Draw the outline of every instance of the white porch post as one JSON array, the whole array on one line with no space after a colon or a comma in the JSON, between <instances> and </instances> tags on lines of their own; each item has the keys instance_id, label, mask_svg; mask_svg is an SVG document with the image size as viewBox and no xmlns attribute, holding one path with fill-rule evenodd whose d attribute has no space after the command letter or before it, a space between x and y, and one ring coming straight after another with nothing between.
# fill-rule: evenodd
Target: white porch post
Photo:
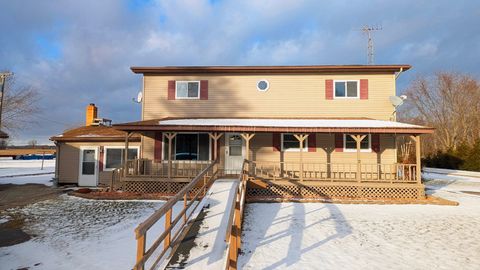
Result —
<instances>
[{"instance_id":1,"label":"white porch post","mask_svg":"<svg viewBox=\"0 0 480 270\"><path fill-rule=\"evenodd\" d=\"M416 159L416 182L420 184L421 182L421 144L420 135L414 135L409 137L413 140L415 141Z\"/></svg>"},{"instance_id":2,"label":"white porch post","mask_svg":"<svg viewBox=\"0 0 480 270\"><path fill-rule=\"evenodd\" d=\"M172 141L174 137L175 139L176 133L172 132L169 132L165 134L165 136L168 140L168 170L167 175L168 173L168 179L171 179L172 173Z\"/></svg>"},{"instance_id":3,"label":"white porch post","mask_svg":"<svg viewBox=\"0 0 480 270\"><path fill-rule=\"evenodd\" d=\"M126 131L125 141L123 161L123 176L126 176L127 174L127 169L128 171L127 164L128 157L129 139L130 137L133 133L129 131L127 133Z\"/></svg>"},{"instance_id":4,"label":"white porch post","mask_svg":"<svg viewBox=\"0 0 480 270\"><path fill-rule=\"evenodd\" d=\"M367 135L349 135L355 140L356 144L357 160L357 169L356 180L359 182L361 182L361 142Z\"/></svg>"},{"instance_id":5,"label":"white porch post","mask_svg":"<svg viewBox=\"0 0 480 270\"><path fill-rule=\"evenodd\" d=\"M308 136L308 134L294 134L294 137L299 141L300 153L299 157L300 159L300 181L303 181L304 175L303 156L304 141Z\"/></svg>"},{"instance_id":6,"label":"white porch post","mask_svg":"<svg viewBox=\"0 0 480 270\"><path fill-rule=\"evenodd\" d=\"M212 158L215 162L216 161L218 157L217 158L218 148L218 140L222 137L223 133L219 133L215 132L213 133L208 133L210 138L213 140L214 144L214 153L212 153Z\"/></svg>"}]
</instances>

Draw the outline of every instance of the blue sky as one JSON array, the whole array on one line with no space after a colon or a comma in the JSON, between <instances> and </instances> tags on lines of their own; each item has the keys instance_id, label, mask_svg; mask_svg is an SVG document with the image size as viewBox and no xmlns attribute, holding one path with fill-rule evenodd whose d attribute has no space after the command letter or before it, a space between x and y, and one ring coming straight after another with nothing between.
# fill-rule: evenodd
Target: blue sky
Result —
<instances>
[{"instance_id":1,"label":"blue sky","mask_svg":"<svg viewBox=\"0 0 480 270\"><path fill-rule=\"evenodd\" d=\"M41 94L40 111L33 124L13 135L14 142L20 143L33 139L46 143L49 137L66 129L83 124L85 106L92 101L99 106L100 115L118 122L139 120L140 106L131 101L141 87L141 77L130 72L129 66L154 65L286 65L319 64L366 64L366 38L358 29L365 25L381 25L383 30L375 33L376 64L411 64L414 68L401 76L397 86L400 93L416 75L428 75L440 70L464 72L480 78L480 1L368 1L246 0L242 1L202 0L164 1L160 0L44 1L29 0L15 1L1 0L0 23L3 32L0 36L0 70L8 69L16 73L17 83L36 87Z\"/></svg>"}]
</instances>

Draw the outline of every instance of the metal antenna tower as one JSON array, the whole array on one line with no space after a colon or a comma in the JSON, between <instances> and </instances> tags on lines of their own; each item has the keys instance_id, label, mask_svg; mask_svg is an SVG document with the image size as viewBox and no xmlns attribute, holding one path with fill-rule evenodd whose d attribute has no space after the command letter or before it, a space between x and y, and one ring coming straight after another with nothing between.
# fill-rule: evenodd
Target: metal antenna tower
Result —
<instances>
[{"instance_id":1,"label":"metal antenna tower","mask_svg":"<svg viewBox=\"0 0 480 270\"><path fill-rule=\"evenodd\" d=\"M382 27L380 26L376 26L372 27L367 25L360 29L360 30L367 35L368 39L367 52L367 61L368 65L373 65L374 63L374 45L372 36L372 32L382 30Z\"/></svg>"}]
</instances>

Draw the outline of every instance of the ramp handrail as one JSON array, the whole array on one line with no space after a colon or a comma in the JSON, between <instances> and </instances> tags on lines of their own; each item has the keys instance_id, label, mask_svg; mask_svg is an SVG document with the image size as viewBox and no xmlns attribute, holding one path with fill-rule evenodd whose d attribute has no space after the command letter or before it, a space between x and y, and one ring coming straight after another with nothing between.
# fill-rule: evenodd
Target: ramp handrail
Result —
<instances>
[{"instance_id":1,"label":"ramp handrail","mask_svg":"<svg viewBox=\"0 0 480 270\"><path fill-rule=\"evenodd\" d=\"M218 171L218 159L203 170L188 184L178 192L175 196L171 198L159 209L144 221L138 225L135 231L137 246L136 263L133 268L137 270L143 270L145 267L145 263L149 260L152 255L158 248L163 241L164 247L149 269L153 269L161 262L168 250L181 240L184 231L199 203L194 206L194 202L198 199L202 191L204 195L208 187L213 181ZM165 227L163 232L153 243L147 250L146 248L146 235L148 230L158 221L165 216ZM183 209L172 219L173 207L178 202L183 199ZM173 229L182 218L183 216L183 223L176 233L172 234ZM188 203L187 201L187 195L192 193L195 187L199 187ZM191 213L187 214L187 210L192 207Z\"/></svg>"},{"instance_id":2,"label":"ramp handrail","mask_svg":"<svg viewBox=\"0 0 480 270\"><path fill-rule=\"evenodd\" d=\"M226 270L236 270L237 266L239 249L241 248L241 235L243 216L245 200L247 184L248 176L249 162L248 160L244 160L239 178L240 182L235 196L231 203L233 204L229 219L228 224L226 239L229 243L227 251L227 259Z\"/></svg>"}]
</instances>

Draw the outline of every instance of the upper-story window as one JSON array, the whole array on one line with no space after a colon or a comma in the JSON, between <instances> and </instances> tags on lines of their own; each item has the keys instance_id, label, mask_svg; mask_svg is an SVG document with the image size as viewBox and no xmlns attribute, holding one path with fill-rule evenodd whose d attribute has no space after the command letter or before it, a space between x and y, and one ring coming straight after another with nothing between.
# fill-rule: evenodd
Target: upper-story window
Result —
<instances>
[{"instance_id":1,"label":"upper-story window","mask_svg":"<svg viewBox=\"0 0 480 270\"><path fill-rule=\"evenodd\" d=\"M198 81L176 81L176 85L175 98L178 99L199 99L200 97L200 82Z\"/></svg>"},{"instance_id":2,"label":"upper-story window","mask_svg":"<svg viewBox=\"0 0 480 270\"><path fill-rule=\"evenodd\" d=\"M334 85L335 89L334 88L335 98L359 98L359 82L356 80L348 80L344 81L335 81Z\"/></svg>"}]
</instances>

